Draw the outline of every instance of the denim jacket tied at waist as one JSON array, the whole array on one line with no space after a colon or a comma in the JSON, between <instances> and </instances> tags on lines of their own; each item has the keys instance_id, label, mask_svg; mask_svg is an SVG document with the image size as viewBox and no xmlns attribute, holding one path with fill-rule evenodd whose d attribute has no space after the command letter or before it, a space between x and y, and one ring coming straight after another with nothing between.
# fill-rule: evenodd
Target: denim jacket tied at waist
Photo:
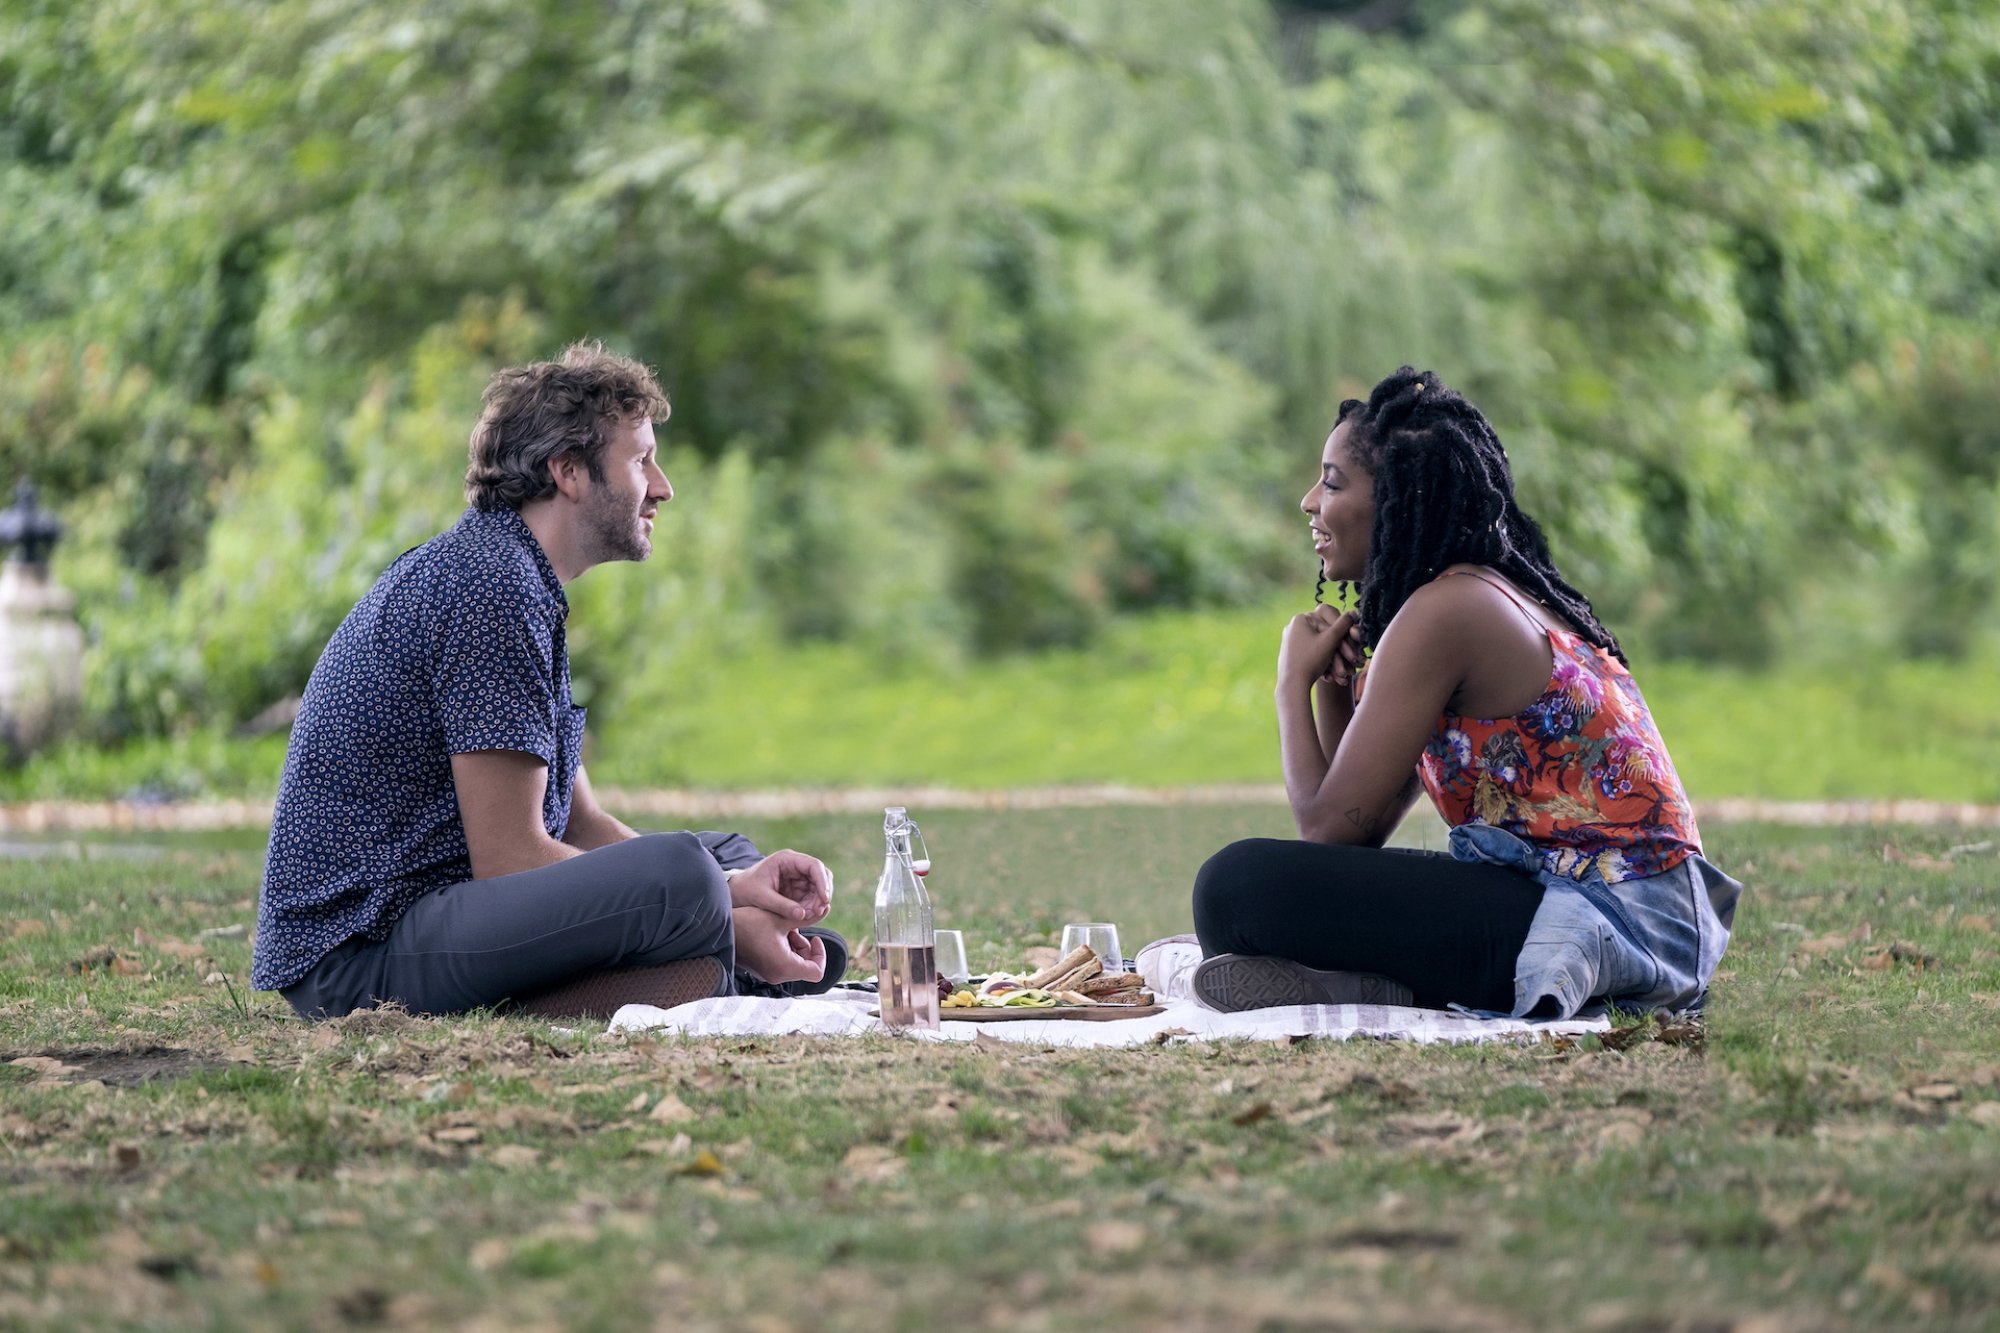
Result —
<instances>
[{"instance_id":1,"label":"denim jacket tied at waist","mask_svg":"<svg viewBox=\"0 0 2000 1333\"><path fill-rule=\"evenodd\" d=\"M1496 826L1468 823L1450 829L1448 847L1455 860L1494 864L1522 870L1543 884L1545 892L1516 963L1514 1017L1570 1017L1592 998L1615 1000L1624 1008L1674 1011L1699 1009L1706 998L1707 984L1728 943L1742 885L1697 854L1659 875L1609 884L1594 872L1581 880L1549 873L1535 846Z\"/></svg>"}]
</instances>

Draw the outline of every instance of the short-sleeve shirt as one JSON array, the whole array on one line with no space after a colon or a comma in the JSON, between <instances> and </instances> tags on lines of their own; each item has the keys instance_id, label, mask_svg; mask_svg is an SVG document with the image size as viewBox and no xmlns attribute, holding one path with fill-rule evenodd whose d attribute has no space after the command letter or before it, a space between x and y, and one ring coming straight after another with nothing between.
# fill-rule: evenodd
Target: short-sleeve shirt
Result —
<instances>
[{"instance_id":1,"label":"short-sleeve shirt","mask_svg":"<svg viewBox=\"0 0 2000 1333\"><path fill-rule=\"evenodd\" d=\"M542 825L552 838L566 831L584 731L584 709L573 706L565 634L568 605L560 581L527 524L512 509L470 510L452 528L397 558L336 630L309 678L293 730L276 803L260 904L252 980L257 989L282 989L297 981L330 952L352 938L382 939L412 902L426 892L473 878L450 764L454 754L491 749L533 754L549 766Z\"/></svg>"}]
</instances>

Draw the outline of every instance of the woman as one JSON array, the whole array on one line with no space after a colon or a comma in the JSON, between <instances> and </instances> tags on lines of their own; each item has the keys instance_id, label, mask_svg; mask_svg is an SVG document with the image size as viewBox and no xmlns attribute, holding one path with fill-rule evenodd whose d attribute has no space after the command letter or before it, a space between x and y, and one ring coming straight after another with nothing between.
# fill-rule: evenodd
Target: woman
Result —
<instances>
[{"instance_id":1,"label":"woman","mask_svg":"<svg viewBox=\"0 0 2000 1333\"><path fill-rule=\"evenodd\" d=\"M1194 886L1194 918L1205 957L1193 977L1197 996L1227 1012L1285 1004L1374 1002L1563 1018L1600 997L1645 1010L1698 1008L1727 941L1740 886L1704 860L1691 808L1617 642L1555 567L1540 527L1517 506L1505 451L1480 411L1429 373L1404 367L1375 386L1367 402L1345 401L1323 451L1320 478L1302 500L1325 581L1359 582L1359 606L1342 612L1322 604L1292 620L1281 638L1276 696L1285 783L1301 841L1255 839L1231 844L1205 863ZM1382 849L1422 786L1451 826L1450 855Z\"/></svg>"}]
</instances>

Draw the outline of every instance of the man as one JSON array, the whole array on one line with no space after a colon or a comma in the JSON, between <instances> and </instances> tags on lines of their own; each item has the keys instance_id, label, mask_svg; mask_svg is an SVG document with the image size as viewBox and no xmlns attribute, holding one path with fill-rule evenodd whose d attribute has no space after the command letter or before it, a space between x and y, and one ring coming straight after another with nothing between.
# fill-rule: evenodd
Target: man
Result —
<instances>
[{"instance_id":1,"label":"man","mask_svg":"<svg viewBox=\"0 0 2000 1333\"><path fill-rule=\"evenodd\" d=\"M564 586L603 561L647 559L656 510L674 494L657 461L653 425L670 407L648 369L590 344L572 345L559 360L500 371L489 383L469 448L468 510L454 527L398 558L335 632L311 675L291 737L267 855L252 978L311 1019L396 1000L415 1012L450 1013L510 1001L515 1009L561 1017L604 1017L623 1002L669 1005L742 988L793 995L829 988L845 969L846 945L832 932L809 927L829 910L832 880L822 862L791 850L764 857L742 836L704 833L638 834L598 806L580 762L585 711L571 703Z\"/></svg>"}]
</instances>

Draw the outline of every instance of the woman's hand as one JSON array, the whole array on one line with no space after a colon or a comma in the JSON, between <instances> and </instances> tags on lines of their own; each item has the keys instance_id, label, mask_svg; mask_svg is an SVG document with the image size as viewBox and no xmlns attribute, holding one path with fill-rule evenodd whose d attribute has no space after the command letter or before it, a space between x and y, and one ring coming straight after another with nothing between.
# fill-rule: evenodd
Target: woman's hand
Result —
<instances>
[{"instance_id":1,"label":"woman's hand","mask_svg":"<svg viewBox=\"0 0 2000 1333\"><path fill-rule=\"evenodd\" d=\"M1314 682L1322 679L1348 687L1363 663L1361 633L1355 611L1337 613L1331 607L1317 606L1310 612L1294 617L1282 634L1277 679L1281 690L1296 693L1306 691Z\"/></svg>"},{"instance_id":2,"label":"woman's hand","mask_svg":"<svg viewBox=\"0 0 2000 1333\"><path fill-rule=\"evenodd\" d=\"M1337 686L1350 687L1366 663L1364 638L1356 611L1341 613L1330 630L1338 642L1332 663L1324 678Z\"/></svg>"}]
</instances>

